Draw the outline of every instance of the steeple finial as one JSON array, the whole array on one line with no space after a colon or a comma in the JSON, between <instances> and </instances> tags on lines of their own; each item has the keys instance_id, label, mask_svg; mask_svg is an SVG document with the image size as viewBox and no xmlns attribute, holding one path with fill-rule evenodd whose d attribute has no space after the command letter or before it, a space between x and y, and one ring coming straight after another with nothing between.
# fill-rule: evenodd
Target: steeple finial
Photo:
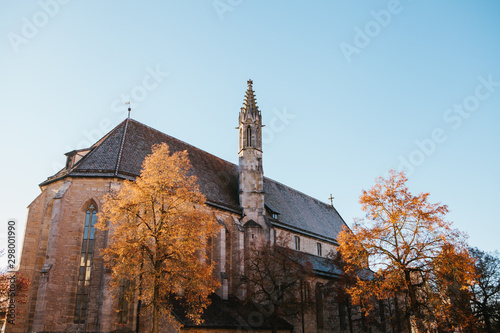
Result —
<instances>
[{"instance_id":1,"label":"steeple finial","mask_svg":"<svg viewBox=\"0 0 500 333\"><path fill-rule=\"evenodd\" d=\"M244 105L241 110L245 113L250 114L254 116L259 113L259 112L255 96L253 89L253 82L250 78L247 82L248 87L245 96Z\"/></svg>"}]
</instances>

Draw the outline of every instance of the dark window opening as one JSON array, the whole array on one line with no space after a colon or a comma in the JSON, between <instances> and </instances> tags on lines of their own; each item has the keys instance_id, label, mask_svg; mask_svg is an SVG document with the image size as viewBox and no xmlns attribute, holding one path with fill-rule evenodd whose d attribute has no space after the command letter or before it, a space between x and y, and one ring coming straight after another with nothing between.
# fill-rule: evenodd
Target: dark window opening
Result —
<instances>
[{"instance_id":1,"label":"dark window opening","mask_svg":"<svg viewBox=\"0 0 500 333\"><path fill-rule=\"evenodd\" d=\"M295 250L299 251L300 249L300 240L299 236L294 236L295 248Z\"/></svg>"},{"instance_id":2,"label":"dark window opening","mask_svg":"<svg viewBox=\"0 0 500 333\"><path fill-rule=\"evenodd\" d=\"M317 254L318 256L322 256L322 245L321 243L317 243Z\"/></svg>"},{"instance_id":3,"label":"dark window opening","mask_svg":"<svg viewBox=\"0 0 500 333\"><path fill-rule=\"evenodd\" d=\"M247 129L247 147L252 147L252 131L250 126L248 126Z\"/></svg>"},{"instance_id":4,"label":"dark window opening","mask_svg":"<svg viewBox=\"0 0 500 333\"><path fill-rule=\"evenodd\" d=\"M226 238L225 236L226 244L225 243L226 248L225 253L226 257L225 268L225 272L231 272L231 248L231 243L232 245L231 239L231 235L227 229L226 232Z\"/></svg>"},{"instance_id":5,"label":"dark window opening","mask_svg":"<svg viewBox=\"0 0 500 333\"><path fill-rule=\"evenodd\" d=\"M74 323L80 324L84 323L87 316L87 311L89 300L90 281L92 265L95 228L94 228L96 221L96 209L92 203L86 212L84 230L84 234L81 251L79 272L78 274L77 291L75 311Z\"/></svg>"},{"instance_id":6,"label":"dark window opening","mask_svg":"<svg viewBox=\"0 0 500 333\"><path fill-rule=\"evenodd\" d=\"M279 216L280 214L278 212L274 211L268 207L266 207L266 214L272 218L276 220L279 220Z\"/></svg>"}]
</instances>

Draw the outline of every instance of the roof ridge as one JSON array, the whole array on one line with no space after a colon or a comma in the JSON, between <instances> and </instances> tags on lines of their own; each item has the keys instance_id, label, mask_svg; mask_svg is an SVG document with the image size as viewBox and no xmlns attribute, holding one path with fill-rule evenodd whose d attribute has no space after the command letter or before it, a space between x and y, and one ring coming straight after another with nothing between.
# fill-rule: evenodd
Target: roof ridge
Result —
<instances>
[{"instance_id":1,"label":"roof ridge","mask_svg":"<svg viewBox=\"0 0 500 333\"><path fill-rule=\"evenodd\" d=\"M125 126L124 131L120 145L120 147L117 159L115 170L115 176L117 176L118 175L119 167L121 160L122 153L123 151L123 147L124 145L127 132L127 130L130 118L127 118L125 121Z\"/></svg>"},{"instance_id":2,"label":"roof ridge","mask_svg":"<svg viewBox=\"0 0 500 333\"><path fill-rule=\"evenodd\" d=\"M109 131L100 139L93 144L88 148L86 149L91 149L99 144L100 144L117 129L119 128L121 124L127 121L127 119L125 119L119 123Z\"/></svg>"},{"instance_id":3,"label":"roof ridge","mask_svg":"<svg viewBox=\"0 0 500 333\"><path fill-rule=\"evenodd\" d=\"M130 120L138 124L160 133L171 138L180 142L188 146L203 152L209 155L214 157L219 160L230 164L236 167L238 167L238 165L236 164L219 157L203 149L197 147L187 142L172 136L152 127L136 120L131 118L130 119Z\"/></svg>"},{"instance_id":4,"label":"roof ridge","mask_svg":"<svg viewBox=\"0 0 500 333\"><path fill-rule=\"evenodd\" d=\"M90 149L89 153L82 157L78 163L74 165L71 169L71 170L76 169L77 166L81 164L87 159L95 153L97 147L105 141L105 139L109 137L114 131L118 130L118 129L122 123L123 123L128 119L126 119L122 121L107 133L100 139L88 148L86 149Z\"/></svg>"},{"instance_id":5,"label":"roof ridge","mask_svg":"<svg viewBox=\"0 0 500 333\"><path fill-rule=\"evenodd\" d=\"M335 209L333 206L326 203L305 193L299 190L295 189L280 182L265 176L263 177L266 178L269 180L278 184L294 191L302 195L310 198L311 199L328 207L331 207Z\"/></svg>"},{"instance_id":6,"label":"roof ridge","mask_svg":"<svg viewBox=\"0 0 500 333\"><path fill-rule=\"evenodd\" d=\"M41 186L45 184L49 181L51 182L66 176L77 169L82 163L92 156L95 152L97 147L105 141L114 131L118 130L119 126L127 119L125 119L109 131L103 137L98 140L88 148L76 149L69 151L71 152L75 151L77 152L85 150L89 150L89 152L82 157L79 161L66 170L64 167L52 176L50 176L45 180L38 185Z\"/></svg>"}]
</instances>

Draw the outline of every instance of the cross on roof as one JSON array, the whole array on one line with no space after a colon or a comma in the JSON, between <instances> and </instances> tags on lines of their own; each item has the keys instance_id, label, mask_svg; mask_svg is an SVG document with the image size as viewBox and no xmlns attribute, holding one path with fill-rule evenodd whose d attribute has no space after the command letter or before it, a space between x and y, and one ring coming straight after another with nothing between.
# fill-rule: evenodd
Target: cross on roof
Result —
<instances>
[{"instance_id":1,"label":"cross on roof","mask_svg":"<svg viewBox=\"0 0 500 333\"><path fill-rule=\"evenodd\" d=\"M330 204L333 208L333 202L334 196L333 198L332 194L329 195L331 196L327 199L330 200Z\"/></svg>"}]
</instances>

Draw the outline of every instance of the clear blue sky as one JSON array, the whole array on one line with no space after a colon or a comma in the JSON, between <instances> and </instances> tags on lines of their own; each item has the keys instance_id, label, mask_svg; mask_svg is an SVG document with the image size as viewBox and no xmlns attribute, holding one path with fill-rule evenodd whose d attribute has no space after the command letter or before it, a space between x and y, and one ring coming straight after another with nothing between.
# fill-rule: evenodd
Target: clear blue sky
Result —
<instances>
[{"instance_id":1,"label":"clear blue sky","mask_svg":"<svg viewBox=\"0 0 500 333\"><path fill-rule=\"evenodd\" d=\"M237 162L237 121L248 78L253 79L257 98L266 126L264 160L265 175L326 202L332 192L336 208L349 225L355 217L363 216L358 201L361 191L372 186L376 178L392 168L409 170L410 189L415 192L431 192L430 200L450 205L449 219L470 235L469 243L488 251L499 249L500 220L497 209L500 205L499 145L500 139L500 1L486 1L288 1L210 0L206 1L3 1L0 13L0 133L2 188L0 195L0 234L5 234L7 218L16 217L20 230L26 221L26 206L41 192L37 185L64 165L64 153L91 144L125 118L125 100L131 100L135 119L232 162Z\"/></svg>"}]
</instances>

